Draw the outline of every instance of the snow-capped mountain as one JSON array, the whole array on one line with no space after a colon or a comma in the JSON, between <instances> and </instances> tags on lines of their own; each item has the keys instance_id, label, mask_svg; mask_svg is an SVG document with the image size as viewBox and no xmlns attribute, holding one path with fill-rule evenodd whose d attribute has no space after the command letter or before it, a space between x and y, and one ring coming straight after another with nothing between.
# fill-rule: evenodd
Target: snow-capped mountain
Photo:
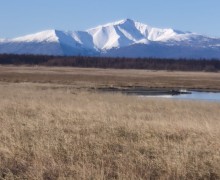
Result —
<instances>
[{"instance_id":1,"label":"snow-capped mountain","mask_svg":"<svg viewBox=\"0 0 220 180\"><path fill-rule=\"evenodd\" d=\"M12 39L0 39L0 53L29 54L63 55L107 56L122 57L150 57L173 58L220 58L220 38L213 38L189 32L184 32L171 29L163 29L155 28L139 22L128 19L102 25L85 31L77 31L69 32L54 30L48 30L25 36Z\"/></svg>"},{"instance_id":2,"label":"snow-capped mountain","mask_svg":"<svg viewBox=\"0 0 220 180\"><path fill-rule=\"evenodd\" d=\"M56 55L92 55L96 54L94 50L90 50L89 48L85 48L82 44L78 43L72 36L72 34L74 33L55 30L48 30L37 33L25 36L12 39L6 39L1 42L0 43L0 53L29 54L35 54Z\"/></svg>"}]
</instances>

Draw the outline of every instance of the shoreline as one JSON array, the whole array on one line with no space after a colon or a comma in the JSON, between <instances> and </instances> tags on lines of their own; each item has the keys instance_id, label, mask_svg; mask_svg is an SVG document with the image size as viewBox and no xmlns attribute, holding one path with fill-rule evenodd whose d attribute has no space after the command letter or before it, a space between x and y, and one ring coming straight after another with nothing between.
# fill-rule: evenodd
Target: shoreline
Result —
<instances>
[{"instance_id":1,"label":"shoreline","mask_svg":"<svg viewBox=\"0 0 220 180\"><path fill-rule=\"evenodd\" d=\"M99 92L109 92L126 94L131 95L142 95L149 96L153 95L157 96L162 95L177 95L186 94L190 94L193 92L198 92L215 93L220 93L220 90L200 89L192 89L172 88L155 88L137 87L124 88L122 87L106 87L102 88L98 88L94 90L96 90Z\"/></svg>"}]
</instances>

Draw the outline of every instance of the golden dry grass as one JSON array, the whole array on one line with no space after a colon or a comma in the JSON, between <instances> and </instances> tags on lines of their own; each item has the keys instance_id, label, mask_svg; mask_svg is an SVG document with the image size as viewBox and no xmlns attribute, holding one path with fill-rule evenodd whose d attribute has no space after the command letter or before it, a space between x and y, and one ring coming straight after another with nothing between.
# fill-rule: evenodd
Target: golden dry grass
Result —
<instances>
[{"instance_id":1,"label":"golden dry grass","mask_svg":"<svg viewBox=\"0 0 220 180\"><path fill-rule=\"evenodd\" d=\"M136 70L126 70L106 69L84 68L57 67L43 67L35 66L37 67L0 66L0 81L5 82L25 82L65 84L71 84L80 87L96 87L121 87L126 86L130 87L137 86L142 86L146 88L182 88L193 89L216 90L220 91L220 73L194 72L176 72L158 71Z\"/></svg>"},{"instance_id":2,"label":"golden dry grass","mask_svg":"<svg viewBox=\"0 0 220 180\"><path fill-rule=\"evenodd\" d=\"M220 179L220 104L218 103L144 99L117 94L82 92L71 87L53 84L11 83L0 83L0 122L1 126L0 133L0 179Z\"/></svg>"}]
</instances>

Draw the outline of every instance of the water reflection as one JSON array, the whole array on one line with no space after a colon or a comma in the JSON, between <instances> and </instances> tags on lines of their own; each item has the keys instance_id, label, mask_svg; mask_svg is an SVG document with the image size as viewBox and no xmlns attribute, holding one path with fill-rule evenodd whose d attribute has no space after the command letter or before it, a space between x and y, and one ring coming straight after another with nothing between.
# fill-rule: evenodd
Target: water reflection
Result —
<instances>
[{"instance_id":1,"label":"water reflection","mask_svg":"<svg viewBox=\"0 0 220 180\"><path fill-rule=\"evenodd\" d=\"M209 92L202 92L192 91L192 93L191 94L187 94L173 95L175 96L170 95L166 95L150 96L146 96L149 97L154 97L165 98L178 99L195 100L209 101L220 102L220 93L218 92L219 93Z\"/></svg>"}]
</instances>

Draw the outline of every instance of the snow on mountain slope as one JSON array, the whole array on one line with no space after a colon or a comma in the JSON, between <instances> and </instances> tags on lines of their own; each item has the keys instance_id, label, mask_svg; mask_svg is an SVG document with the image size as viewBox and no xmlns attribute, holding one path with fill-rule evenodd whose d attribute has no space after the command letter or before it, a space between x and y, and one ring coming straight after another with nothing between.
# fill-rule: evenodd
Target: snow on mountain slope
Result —
<instances>
[{"instance_id":1,"label":"snow on mountain slope","mask_svg":"<svg viewBox=\"0 0 220 180\"><path fill-rule=\"evenodd\" d=\"M103 50L107 50L113 48L119 48L125 46L126 46L142 41L143 43L147 43L147 39L141 34L135 26L134 21L130 20L131 19L127 19L125 20L119 21L114 23L110 23L105 25L90 29L87 32L93 37L93 41L96 48Z\"/></svg>"},{"instance_id":2,"label":"snow on mountain slope","mask_svg":"<svg viewBox=\"0 0 220 180\"><path fill-rule=\"evenodd\" d=\"M77 42L82 45L82 46L86 48L91 49L97 50L94 45L93 41L93 37L87 32L81 31L76 31L71 33L72 39L73 37L76 41Z\"/></svg>"},{"instance_id":3,"label":"snow on mountain slope","mask_svg":"<svg viewBox=\"0 0 220 180\"><path fill-rule=\"evenodd\" d=\"M11 41L16 42L58 42L58 37L56 35L56 31L54 30L47 30L45 31L39 32L35 34L27 35L25 36L12 39Z\"/></svg>"},{"instance_id":4,"label":"snow on mountain slope","mask_svg":"<svg viewBox=\"0 0 220 180\"><path fill-rule=\"evenodd\" d=\"M16 38L4 40L5 41L0 42L0 53L7 53L26 54L38 54L59 55L93 55L97 53L94 50L88 49L84 47L73 37L72 32L67 32L55 30L48 30L40 32L37 33L24 36Z\"/></svg>"},{"instance_id":5,"label":"snow on mountain slope","mask_svg":"<svg viewBox=\"0 0 220 180\"><path fill-rule=\"evenodd\" d=\"M154 28L145 24L128 19L124 20L123 20L112 23L109 23L105 25L90 29L87 31L93 38L94 45L99 49L103 50L122 47L127 46L134 44L148 44L150 40L151 41L165 42L171 40L179 41L187 39L193 33L185 33L180 31L176 31L172 29L164 29Z\"/></svg>"},{"instance_id":6,"label":"snow on mountain slope","mask_svg":"<svg viewBox=\"0 0 220 180\"><path fill-rule=\"evenodd\" d=\"M21 37L15 38L8 41L12 42L16 42L21 43L19 42L31 43L29 42L36 43L58 43L67 45L71 47L77 47L81 45L72 37L72 33L71 32L67 32L56 30L47 30L45 31L39 32L34 34L28 35Z\"/></svg>"},{"instance_id":7,"label":"snow on mountain slope","mask_svg":"<svg viewBox=\"0 0 220 180\"><path fill-rule=\"evenodd\" d=\"M103 25L84 31L77 31L69 32L54 30L48 30L25 36L11 39L0 39L0 53L32 54L66 55L84 55L95 56L99 55L104 56L113 56L146 57L152 56L157 57L180 57L184 58L191 57L201 58L205 57L216 58L220 58L220 38L213 38L189 32L184 32L171 29L163 29L155 28L145 24L130 19L126 19Z\"/></svg>"}]
</instances>

